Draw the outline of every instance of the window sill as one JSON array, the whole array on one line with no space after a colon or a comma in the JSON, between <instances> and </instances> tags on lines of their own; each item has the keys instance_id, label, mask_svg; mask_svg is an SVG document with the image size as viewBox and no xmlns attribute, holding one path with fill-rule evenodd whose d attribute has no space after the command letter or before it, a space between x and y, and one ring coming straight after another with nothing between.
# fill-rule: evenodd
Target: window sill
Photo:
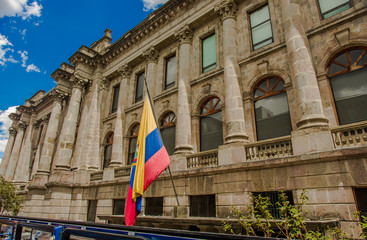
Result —
<instances>
[{"instance_id":1,"label":"window sill","mask_svg":"<svg viewBox=\"0 0 367 240\"><path fill-rule=\"evenodd\" d=\"M177 86L176 85L172 87L164 90L158 95L153 98L153 101L157 101L158 99L166 97L171 95L177 92L178 90Z\"/></svg>"},{"instance_id":2,"label":"window sill","mask_svg":"<svg viewBox=\"0 0 367 240\"><path fill-rule=\"evenodd\" d=\"M143 106L144 102L143 100L142 100L138 102L133 104L133 105L125 110L125 113L127 113L135 110Z\"/></svg>"},{"instance_id":3,"label":"window sill","mask_svg":"<svg viewBox=\"0 0 367 240\"><path fill-rule=\"evenodd\" d=\"M101 121L104 123L115 118L116 118L117 114L116 112L109 114L109 115Z\"/></svg>"},{"instance_id":4,"label":"window sill","mask_svg":"<svg viewBox=\"0 0 367 240\"><path fill-rule=\"evenodd\" d=\"M193 86L201 82L208 80L208 79L221 74L225 71L224 70L223 68L216 67L218 68L216 68L205 73L201 73L198 78L194 79L190 82L190 86Z\"/></svg>"}]
</instances>

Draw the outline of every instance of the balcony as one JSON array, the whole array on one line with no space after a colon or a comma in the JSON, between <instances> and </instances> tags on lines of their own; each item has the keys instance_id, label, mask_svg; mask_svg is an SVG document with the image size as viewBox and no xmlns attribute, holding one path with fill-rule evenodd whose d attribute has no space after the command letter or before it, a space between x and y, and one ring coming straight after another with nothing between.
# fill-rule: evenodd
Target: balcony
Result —
<instances>
[{"instance_id":1,"label":"balcony","mask_svg":"<svg viewBox=\"0 0 367 240\"><path fill-rule=\"evenodd\" d=\"M218 151L216 148L215 150L211 150L202 152L196 154L188 155L187 158L187 169L194 169L204 167L217 166L218 164Z\"/></svg>"},{"instance_id":2,"label":"balcony","mask_svg":"<svg viewBox=\"0 0 367 240\"><path fill-rule=\"evenodd\" d=\"M331 130L335 148L338 149L352 147L357 147L367 145L367 121L363 121L363 122L354 123L333 128Z\"/></svg>"},{"instance_id":3,"label":"balcony","mask_svg":"<svg viewBox=\"0 0 367 240\"><path fill-rule=\"evenodd\" d=\"M264 160L273 158L284 157L293 155L293 152L291 140L291 136L284 136L286 137L282 137L261 141L257 142L248 144L245 145L247 161L260 160Z\"/></svg>"}]
</instances>

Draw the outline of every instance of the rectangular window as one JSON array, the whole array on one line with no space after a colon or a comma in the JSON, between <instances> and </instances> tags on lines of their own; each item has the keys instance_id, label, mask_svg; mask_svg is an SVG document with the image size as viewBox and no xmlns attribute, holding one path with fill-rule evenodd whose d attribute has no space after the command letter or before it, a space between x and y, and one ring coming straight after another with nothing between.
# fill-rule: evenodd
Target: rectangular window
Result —
<instances>
[{"instance_id":1,"label":"rectangular window","mask_svg":"<svg viewBox=\"0 0 367 240\"><path fill-rule=\"evenodd\" d=\"M125 199L114 199L113 202L113 215L124 215L125 203Z\"/></svg>"},{"instance_id":2,"label":"rectangular window","mask_svg":"<svg viewBox=\"0 0 367 240\"><path fill-rule=\"evenodd\" d=\"M267 45L273 42L273 37L269 10L268 5L266 5L255 11L250 14L250 23L252 39L253 49L255 50Z\"/></svg>"},{"instance_id":3,"label":"rectangular window","mask_svg":"<svg viewBox=\"0 0 367 240\"><path fill-rule=\"evenodd\" d=\"M195 196L190 196L190 216L195 217L216 217L215 195L199 195Z\"/></svg>"},{"instance_id":4,"label":"rectangular window","mask_svg":"<svg viewBox=\"0 0 367 240\"><path fill-rule=\"evenodd\" d=\"M335 15L352 7L351 2L350 0L318 0L321 14L323 19L326 19Z\"/></svg>"},{"instance_id":5,"label":"rectangular window","mask_svg":"<svg viewBox=\"0 0 367 240\"><path fill-rule=\"evenodd\" d=\"M143 98L143 93L144 79L145 75L144 77L144 73L144 72L137 75L136 84L136 89L135 102L138 102L142 100Z\"/></svg>"},{"instance_id":6,"label":"rectangular window","mask_svg":"<svg viewBox=\"0 0 367 240\"><path fill-rule=\"evenodd\" d=\"M155 197L151 198L146 198L146 202L145 215L158 216L162 216L163 214L163 197Z\"/></svg>"},{"instance_id":7,"label":"rectangular window","mask_svg":"<svg viewBox=\"0 0 367 240\"><path fill-rule=\"evenodd\" d=\"M96 200L89 200L88 204L87 221L91 222L95 222L97 206L97 202L99 201Z\"/></svg>"},{"instance_id":8,"label":"rectangular window","mask_svg":"<svg viewBox=\"0 0 367 240\"><path fill-rule=\"evenodd\" d=\"M117 111L118 104L119 94L120 87L119 86L115 86L113 89L113 97L112 102L111 113L113 113Z\"/></svg>"},{"instance_id":9,"label":"rectangular window","mask_svg":"<svg viewBox=\"0 0 367 240\"><path fill-rule=\"evenodd\" d=\"M367 188L356 188L354 189L357 206L358 211L360 212L361 216L363 216L367 217Z\"/></svg>"},{"instance_id":10,"label":"rectangular window","mask_svg":"<svg viewBox=\"0 0 367 240\"><path fill-rule=\"evenodd\" d=\"M216 43L215 34L212 35L202 40L202 71L203 73L213 69L216 67Z\"/></svg>"},{"instance_id":11,"label":"rectangular window","mask_svg":"<svg viewBox=\"0 0 367 240\"><path fill-rule=\"evenodd\" d=\"M173 87L176 81L176 75L177 77L176 70L176 57L175 55L168 58L166 60L165 85L165 89L167 89Z\"/></svg>"},{"instance_id":12,"label":"rectangular window","mask_svg":"<svg viewBox=\"0 0 367 240\"><path fill-rule=\"evenodd\" d=\"M269 205L269 210L272 216L276 219L281 219L281 215L279 209L279 207L277 203L281 201L280 194L280 192L276 191L273 191L269 192L256 192L252 194L255 196L261 195L264 199L264 197L268 197L270 201L271 205L270 207ZM284 192L288 198L288 202L289 201L291 205L294 205L293 196L292 191L286 191Z\"/></svg>"},{"instance_id":13,"label":"rectangular window","mask_svg":"<svg viewBox=\"0 0 367 240\"><path fill-rule=\"evenodd\" d=\"M161 129L161 134L163 142L163 143L169 155L171 155L174 153L175 145L175 134L176 130L175 126L170 126L172 127L168 127Z\"/></svg>"}]
</instances>

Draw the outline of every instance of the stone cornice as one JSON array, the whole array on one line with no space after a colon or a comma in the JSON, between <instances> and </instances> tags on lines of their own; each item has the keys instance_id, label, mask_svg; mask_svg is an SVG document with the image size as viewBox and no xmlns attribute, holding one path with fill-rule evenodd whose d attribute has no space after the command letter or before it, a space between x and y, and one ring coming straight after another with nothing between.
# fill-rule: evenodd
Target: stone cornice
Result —
<instances>
[{"instance_id":1,"label":"stone cornice","mask_svg":"<svg viewBox=\"0 0 367 240\"><path fill-rule=\"evenodd\" d=\"M191 44L193 36L193 32L191 28L187 25L186 25L183 27L174 34L176 38L180 41L180 44L184 44L185 43Z\"/></svg>"},{"instance_id":2,"label":"stone cornice","mask_svg":"<svg viewBox=\"0 0 367 240\"><path fill-rule=\"evenodd\" d=\"M31 114L33 113L33 108L32 106L30 107L22 105L21 105L16 108L20 113Z\"/></svg>"},{"instance_id":3,"label":"stone cornice","mask_svg":"<svg viewBox=\"0 0 367 240\"><path fill-rule=\"evenodd\" d=\"M126 64L122 65L118 70L118 71L121 75L123 78L127 78L131 75L132 71L131 67L130 67Z\"/></svg>"},{"instance_id":4,"label":"stone cornice","mask_svg":"<svg viewBox=\"0 0 367 240\"><path fill-rule=\"evenodd\" d=\"M144 59L149 63L157 63L158 61L159 55L159 51L154 47L150 47L150 48L144 51L142 55L143 55Z\"/></svg>"},{"instance_id":5,"label":"stone cornice","mask_svg":"<svg viewBox=\"0 0 367 240\"><path fill-rule=\"evenodd\" d=\"M214 10L220 17L221 15L221 20L223 21L228 18L236 18L237 6L234 0L224 0L219 4L215 6Z\"/></svg>"},{"instance_id":6,"label":"stone cornice","mask_svg":"<svg viewBox=\"0 0 367 240\"><path fill-rule=\"evenodd\" d=\"M79 51L76 52L68 59L70 63L74 65L74 66L79 63L82 63L91 66L96 66L97 62L98 62L96 56L98 56L97 52L92 58L92 55L84 53L79 50ZM81 48L82 50L86 48L85 46L82 46ZM88 48L89 49L89 50L94 52L94 50Z\"/></svg>"},{"instance_id":7,"label":"stone cornice","mask_svg":"<svg viewBox=\"0 0 367 240\"><path fill-rule=\"evenodd\" d=\"M8 117L13 121L18 121L20 118L20 114L12 113L11 114L10 113Z\"/></svg>"},{"instance_id":8,"label":"stone cornice","mask_svg":"<svg viewBox=\"0 0 367 240\"><path fill-rule=\"evenodd\" d=\"M55 88L50 94L54 97L55 101L62 102L67 99L69 95L68 93L61 90L57 88Z\"/></svg>"}]
</instances>

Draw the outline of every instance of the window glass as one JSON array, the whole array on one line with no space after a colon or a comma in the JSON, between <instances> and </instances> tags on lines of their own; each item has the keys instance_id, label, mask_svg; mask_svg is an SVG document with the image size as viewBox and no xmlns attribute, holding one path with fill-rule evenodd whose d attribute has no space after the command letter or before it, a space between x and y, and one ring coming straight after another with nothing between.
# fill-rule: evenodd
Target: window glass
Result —
<instances>
[{"instance_id":1,"label":"window glass","mask_svg":"<svg viewBox=\"0 0 367 240\"><path fill-rule=\"evenodd\" d=\"M206 72L215 68L216 66L216 43L215 34L212 35L202 40L202 69L203 67L202 71L205 72Z\"/></svg>"},{"instance_id":2,"label":"window glass","mask_svg":"<svg viewBox=\"0 0 367 240\"><path fill-rule=\"evenodd\" d=\"M367 188L356 188L354 189L356 201L358 208L357 208L361 215L362 216L367 217Z\"/></svg>"},{"instance_id":3,"label":"window glass","mask_svg":"<svg viewBox=\"0 0 367 240\"><path fill-rule=\"evenodd\" d=\"M118 106L119 92L120 87L118 86L117 86L113 88L113 98L111 112L112 113L116 112Z\"/></svg>"},{"instance_id":4,"label":"window glass","mask_svg":"<svg viewBox=\"0 0 367 240\"><path fill-rule=\"evenodd\" d=\"M250 14L250 21L252 38L253 48L255 50L267 45L273 42L272 28L271 26L269 10L268 5L265 5L265 6L261 8Z\"/></svg>"},{"instance_id":5,"label":"window glass","mask_svg":"<svg viewBox=\"0 0 367 240\"><path fill-rule=\"evenodd\" d=\"M197 196L190 196L190 216L193 217L216 217L215 195L201 195Z\"/></svg>"},{"instance_id":6,"label":"window glass","mask_svg":"<svg viewBox=\"0 0 367 240\"><path fill-rule=\"evenodd\" d=\"M166 60L166 76L165 85L165 89L167 89L174 86L174 85L176 81L176 75L177 77L176 70L176 56L173 56L167 59Z\"/></svg>"},{"instance_id":7,"label":"window glass","mask_svg":"<svg viewBox=\"0 0 367 240\"><path fill-rule=\"evenodd\" d=\"M129 139L129 146L128 157L128 161L127 165L131 165L133 162L135 155L136 150L136 146L139 129L139 124L137 124L131 129Z\"/></svg>"},{"instance_id":8,"label":"window glass","mask_svg":"<svg viewBox=\"0 0 367 240\"><path fill-rule=\"evenodd\" d=\"M222 119L222 115L220 107L220 101L217 97L212 97L203 104L201 108L200 129L200 150L203 151L214 149L218 148L218 146L223 144L223 132Z\"/></svg>"},{"instance_id":9,"label":"window glass","mask_svg":"<svg viewBox=\"0 0 367 240\"><path fill-rule=\"evenodd\" d=\"M113 215L124 215L125 203L125 199L114 199L113 202Z\"/></svg>"},{"instance_id":10,"label":"window glass","mask_svg":"<svg viewBox=\"0 0 367 240\"><path fill-rule=\"evenodd\" d=\"M158 216L162 216L163 214L163 197L155 197L151 198L146 198L146 204L145 215Z\"/></svg>"},{"instance_id":11,"label":"window glass","mask_svg":"<svg viewBox=\"0 0 367 240\"><path fill-rule=\"evenodd\" d=\"M112 152L113 137L113 133L110 133L107 138L106 141L104 151L104 159L102 169L107 168L109 165L111 160Z\"/></svg>"},{"instance_id":12,"label":"window glass","mask_svg":"<svg viewBox=\"0 0 367 240\"><path fill-rule=\"evenodd\" d=\"M89 200L88 207L87 217L87 221L91 222L95 222L97 206L97 200Z\"/></svg>"},{"instance_id":13,"label":"window glass","mask_svg":"<svg viewBox=\"0 0 367 240\"><path fill-rule=\"evenodd\" d=\"M350 1L348 0L319 0L319 4L321 13L323 18L325 19L335 15L350 8L351 6Z\"/></svg>"},{"instance_id":14,"label":"window glass","mask_svg":"<svg viewBox=\"0 0 367 240\"><path fill-rule=\"evenodd\" d=\"M257 136L257 141L273 138L289 135L291 134L291 123L289 111L287 98L283 83L279 78L271 77L262 81L256 88L254 95L255 100L254 105Z\"/></svg>"},{"instance_id":15,"label":"window glass","mask_svg":"<svg viewBox=\"0 0 367 240\"><path fill-rule=\"evenodd\" d=\"M173 112L169 112L171 113L166 114L164 118L162 119L161 123L161 127L160 131L162 136L163 142L164 145L169 155L171 155L174 153L175 145L175 133L176 117L174 113Z\"/></svg>"},{"instance_id":16,"label":"window glass","mask_svg":"<svg viewBox=\"0 0 367 240\"><path fill-rule=\"evenodd\" d=\"M144 73L140 73L137 77L136 90L135 102L138 102L142 100L143 98L143 94L144 78Z\"/></svg>"}]
</instances>

